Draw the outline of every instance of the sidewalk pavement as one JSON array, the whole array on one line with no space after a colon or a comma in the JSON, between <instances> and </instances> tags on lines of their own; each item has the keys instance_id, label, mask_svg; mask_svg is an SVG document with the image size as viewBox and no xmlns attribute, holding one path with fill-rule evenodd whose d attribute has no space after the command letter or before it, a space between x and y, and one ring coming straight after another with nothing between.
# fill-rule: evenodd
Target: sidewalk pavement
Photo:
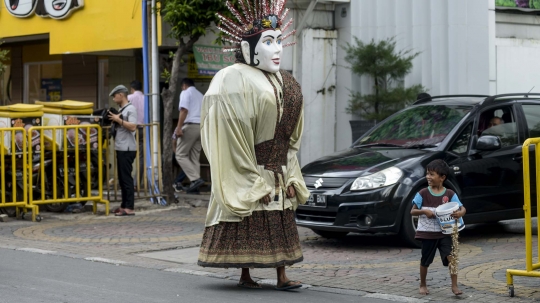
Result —
<instances>
[{"instance_id":1,"label":"sidewalk pavement","mask_svg":"<svg viewBox=\"0 0 540 303\"><path fill-rule=\"evenodd\" d=\"M350 235L341 240L321 238L308 229L298 228L304 253L304 262L294 265L288 269L288 276L313 286L364 292L391 297L398 301L423 302L453 302L457 300L471 302L523 302L540 301L540 279L515 277L515 298L509 298L506 289L505 270L509 268L524 269L525 259L523 222L518 220L488 225L470 225L461 235L459 284L465 295L459 297L453 296L450 289L450 276L437 257L428 272L429 296L418 296L420 250L404 247L396 236L366 235ZM76 214L55 214L42 212L44 219L40 224L22 220L12 220L0 224L0 247L66 256L102 262L237 280L240 270L203 268L196 265L197 255L204 228L206 208L190 206L207 204L207 196L197 196L180 196L181 203L164 207L141 201L136 201L136 217L123 217L105 216L102 205L97 216L87 212ZM275 271L270 269L254 269L251 274L261 280L275 279ZM111 209L116 208L118 203L111 203Z\"/></svg>"}]
</instances>

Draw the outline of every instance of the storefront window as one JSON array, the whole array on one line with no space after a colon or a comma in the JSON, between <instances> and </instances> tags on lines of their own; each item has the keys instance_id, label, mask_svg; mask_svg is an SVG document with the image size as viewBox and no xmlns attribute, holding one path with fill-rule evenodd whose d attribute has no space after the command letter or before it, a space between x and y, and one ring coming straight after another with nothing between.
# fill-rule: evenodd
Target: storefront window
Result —
<instances>
[{"instance_id":1,"label":"storefront window","mask_svg":"<svg viewBox=\"0 0 540 303\"><path fill-rule=\"evenodd\" d=\"M62 64L58 60L53 62L29 63L25 64L25 67L24 103L33 103L38 100L41 101L62 101Z\"/></svg>"}]
</instances>

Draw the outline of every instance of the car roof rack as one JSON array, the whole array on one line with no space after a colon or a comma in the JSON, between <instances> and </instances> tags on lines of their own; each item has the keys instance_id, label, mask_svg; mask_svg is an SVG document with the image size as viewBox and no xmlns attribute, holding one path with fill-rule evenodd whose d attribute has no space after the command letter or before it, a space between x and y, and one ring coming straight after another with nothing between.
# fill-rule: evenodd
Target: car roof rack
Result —
<instances>
[{"instance_id":1,"label":"car roof rack","mask_svg":"<svg viewBox=\"0 0 540 303\"><path fill-rule=\"evenodd\" d=\"M484 104L488 104L493 102L497 100L498 99L506 97L520 96L524 98L529 98L529 96L536 96L540 97L540 93L510 93L508 94L504 94L494 95L487 98L486 99L484 102Z\"/></svg>"},{"instance_id":2,"label":"car roof rack","mask_svg":"<svg viewBox=\"0 0 540 303\"><path fill-rule=\"evenodd\" d=\"M459 97L471 97L486 98L491 97L488 95L442 95L438 96L434 96L426 97L416 100L413 104L413 105L430 102L431 101L433 101L433 99L454 98Z\"/></svg>"}]
</instances>

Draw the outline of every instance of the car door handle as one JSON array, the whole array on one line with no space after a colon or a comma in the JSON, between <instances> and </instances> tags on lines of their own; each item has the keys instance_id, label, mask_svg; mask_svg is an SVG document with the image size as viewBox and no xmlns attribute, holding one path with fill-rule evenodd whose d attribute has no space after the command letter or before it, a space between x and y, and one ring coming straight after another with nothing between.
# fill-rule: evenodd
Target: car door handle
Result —
<instances>
[{"instance_id":1,"label":"car door handle","mask_svg":"<svg viewBox=\"0 0 540 303\"><path fill-rule=\"evenodd\" d=\"M516 156L511 159L514 161L522 162L521 161L523 160L523 156L521 154L520 156Z\"/></svg>"}]
</instances>

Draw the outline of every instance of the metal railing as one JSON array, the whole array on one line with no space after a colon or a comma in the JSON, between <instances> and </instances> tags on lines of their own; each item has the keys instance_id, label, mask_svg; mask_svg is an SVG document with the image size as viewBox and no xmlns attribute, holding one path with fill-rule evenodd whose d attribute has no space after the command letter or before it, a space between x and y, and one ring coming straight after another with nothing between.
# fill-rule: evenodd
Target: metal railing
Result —
<instances>
[{"instance_id":1,"label":"metal railing","mask_svg":"<svg viewBox=\"0 0 540 303\"><path fill-rule=\"evenodd\" d=\"M24 213L28 210L32 210L32 218L35 222L38 211L37 207L28 204L28 181L27 146L33 147L26 139L26 130L21 127L11 127L9 128L0 128L0 138L1 142L0 149L0 208L9 209L14 211L17 217L21 214L21 209Z\"/></svg>"},{"instance_id":2,"label":"metal railing","mask_svg":"<svg viewBox=\"0 0 540 303\"><path fill-rule=\"evenodd\" d=\"M27 135L30 143L36 131L42 139L37 149L28 148L27 154L29 163L37 162L34 166L38 168L29 170L28 185L34 191L28 195L29 205L34 206L46 204L86 202L93 202L93 212L97 213L97 203L105 204L105 215L109 215L109 201L103 198L103 182L97 182L97 193L92 190L93 180L103 180L103 168L102 161L103 141L102 130L100 125L87 125L39 126L30 128ZM39 212L36 206L35 213ZM33 220L35 215L33 211ZM48 132L48 136L44 135Z\"/></svg>"},{"instance_id":3,"label":"metal railing","mask_svg":"<svg viewBox=\"0 0 540 303\"><path fill-rule=\"evenodd\" d=\"M158 205L158 201L162 196L163 189L162 170L162 160L161 144L155 147L151 144L149 149L143 148L141 155L140 145L146 147L148 142L153 142L154 138L154 131L160 139L160 123L151 123L149 124L143 124L139 126L136 132L137 154L134 163L134 168L135 174L134 181L138 184L135 194L135 199L149 199ZM112 184L107 182L107 199L111 201L121 201L118 180L118 174L116 169L111 173L110 168L116 168L116 158L112 152L106 152L106 175L108 178L112 177ZM110 138L110 127L103 127L105 138ZM111 137L109 148L114 152L114 139ZM140 157L142 156L144 160L144 166L141 170Z\"/></svg>"},{"instance_id":4,"label":"metal railing","mask_svg":"<svg viewBox=\"0 0 540 303\"><path fill-rule=\"evenodd\" d=\"M532 138L525 141L522 148L523 158L523 173L524 195L524 211L525 217L524 221L525 225L526 265L526 270L507 269L506 275L509 294L512 298L514 294L513 276L540 277L540 272L535 270L540 269L540 225L537 224L538 259L537 263L533 263L533 253L532 222L531 193L531 181L530 158L530 147L534 145L535 161L534 173L536 180L536 185L532 185L536 187L536 204L537 218L540 217L540 187L540 138Z\"/></svg>"}]
</instances>

